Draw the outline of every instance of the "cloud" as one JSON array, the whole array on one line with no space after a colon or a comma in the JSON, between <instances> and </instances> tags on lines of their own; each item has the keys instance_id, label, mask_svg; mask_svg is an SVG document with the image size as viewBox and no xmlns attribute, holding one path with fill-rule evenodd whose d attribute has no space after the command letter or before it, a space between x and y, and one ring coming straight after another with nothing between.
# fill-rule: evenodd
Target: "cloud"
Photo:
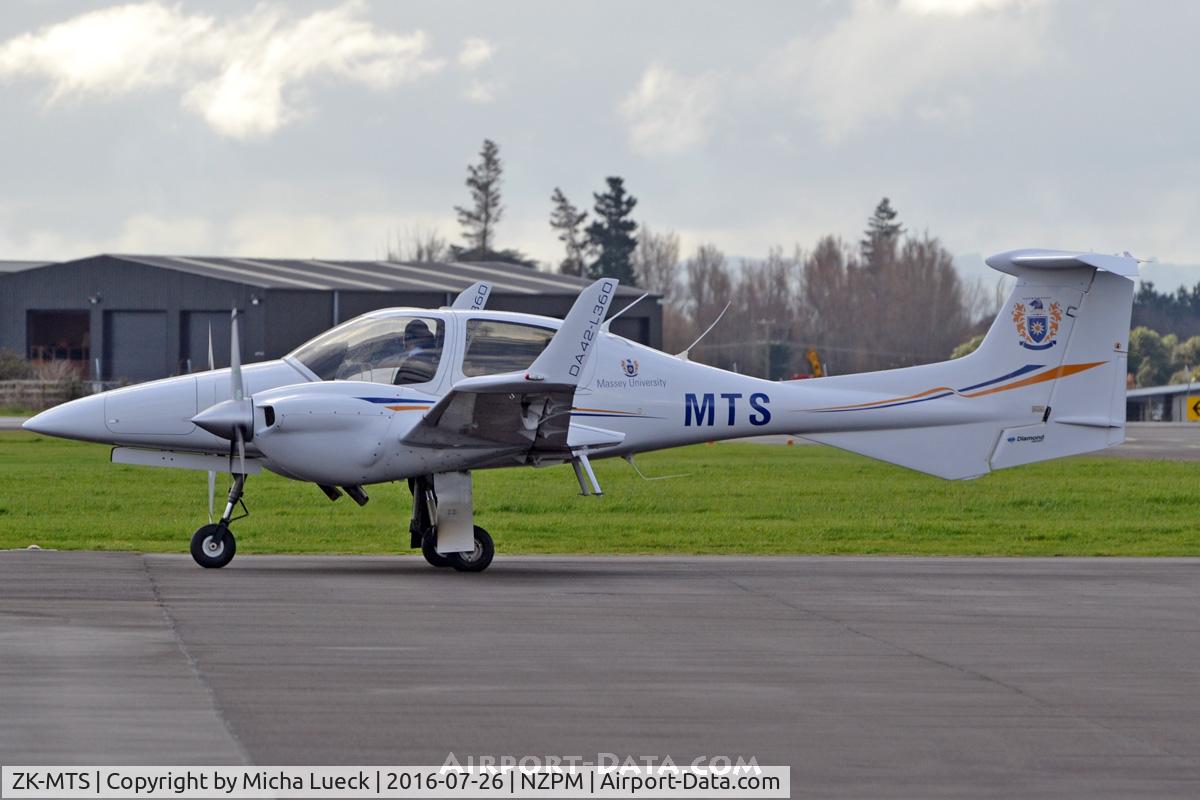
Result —
<instances>
[{"instance_id":1,"label":"cloud","mask_svg":"<svg viewBox=\"0 0 1200 800\"><path fill-rule=\"evenodd\" d=\"M125 5L87 13L0 44L0 77L41 76L49 82L49 102L77 95L113 95L166 86L181 92L181 106L203 118L217 133L242 140L267 137L302 114L298 104L304 82L324 74L380 91L440 70L444 62L426 57L428 42L424 33L398 34L382 30L362 18L363 4L349 2L293 20L280 8L262 5L242 16L220 22L206 15L187 15L181 10L156 1Z\"/></svg>"},{"instance_id":2,"label":"cloud","mask_svg":"<svg viewBox=\"0 0 1200 800\"><path fill-rule=\"evenodd\" d=\"M212 18L198 16L186 17L176 8L168 8L159 3L119 6L83 14L61 23L15 37L0 45L0 76L44 76L50 83L50 99L55 100L71 94L96 93L118 94L177 81L197 42L214 31Z\"/></svg>"},{"instance_id":3,"label":"cloud","mask_svg":"<svg viewBox=\"0 0 1200 800\"><path fill-rule=\"evenodd\" d=\"M1007 0L908 0L898 5L859 0L848 14L821 35L796 37L766 60L763 81L775 92L793 97L800 114L816 119L827 142L839 142L873 122L897 118L913 110L926 121L960 118L967 110L961 98L975 94L981 80L1004 79L1037 65L1044 57L1039 44L1046 23L1036 4Z\"/></svg>"},{"instance_id":4,"label":"cloud","mask_svg":"<svg viewBox=\"0 0 1200 800\"><path fill-rule=\"evenodd\" d=\"M216 231L214 225L206 218L191 216L167 218L139 211L124 219L107 235L80 235L69 226L42 227L21 230L19 235L7 238L0 231L0 247L7 257L36 259L67 260L105 253L154 253L199 254L208 252L212 248Z\"/></svg>"},{"instance_id":5,"label":"cloud","mask_svg":"<svg viewBox=\"0 0 1200 800\"><path fill-rule=\"evenodd\" d=\"M465 70L475 70L491 60L495 53L495 46L485 39L476 37L465 39L458 58L458 65Z\"/></svg>"},{"instance_id":6,"label":"cloud","mask_svg":"<svg viewBox=\"0 0 1200 800\"><path fill-rule=\"evenodd\" d=\"M1031 5L1042 0L900 0L899 8L904 11L920 14L935 14L955 16L963 16L976 13L1001 9L1007 6L1026 5Z\"/></svg>"},{"instance_id":7,"label":"cloud","mask_svg":"<svg viewBox=\"0 0 1200 800\"><path fill-rule=\"evenodd\" d=\"M499 89L499 84L495 81L489 81L472 79L463 93L464 98L471 102L481 104L486 104L494 102L497 93Z\"/></svg>"},{"instance_id":8,"label":"cloud","mask_svg":"<svg viewBox=\"0 0 1200 800\"><path fill-rule=\"evenodd\" d=\"M714 76L708 75L693 77L682 76L655 62L647 68L636 87L619 105L619 112L626 123L629 142L634 151L644 156L681 154L702 145L708 139L710 122L717 106L717 95Z\"/></svg>"}]
</instances>

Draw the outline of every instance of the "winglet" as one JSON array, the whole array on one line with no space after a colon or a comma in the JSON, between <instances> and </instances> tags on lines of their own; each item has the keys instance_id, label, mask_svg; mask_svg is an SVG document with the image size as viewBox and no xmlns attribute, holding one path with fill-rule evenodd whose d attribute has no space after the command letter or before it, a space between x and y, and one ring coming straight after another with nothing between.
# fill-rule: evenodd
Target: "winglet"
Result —
<instances>
[{"instance_id":1,"label":"winglet","mask_svg":"<svg viewBox=\"0 0 1200 800\"><path fill-rule=\"evenodd\" d=\"M484 281L474 283L459 294L449 307L455 310L482 310L485 306L492 290L491 284Z\"/></svg>"},{"instance_id":2,"label":"winglet","mask_svg":"<svg viewBox=\"0 0 1200 800\"><path fill-rule=\"evenodd\" d=\"M545 349L527 370L525 377L527 381L544 382L553 384L578 385L588 358L598 337L599 330L612 306L619 281L612 278L601 278L583 290L564 319L562 325Z\"/></svg>"}]
</instances>

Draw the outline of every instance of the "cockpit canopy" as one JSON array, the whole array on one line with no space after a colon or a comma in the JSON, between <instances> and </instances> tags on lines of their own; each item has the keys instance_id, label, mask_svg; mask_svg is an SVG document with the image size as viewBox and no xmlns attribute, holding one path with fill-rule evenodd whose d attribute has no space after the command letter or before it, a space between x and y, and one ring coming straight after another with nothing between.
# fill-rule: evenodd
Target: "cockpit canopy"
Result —
<instances>
[{"instance_id":1,"label":"cockpit canopy","mask_svg":"<svg viewBox=\"0 0 1200 800\"><path fill-rule=\"evenodd\" d=\"M462 361L457 372L466 377L496 374L527 369L546 346L556 331L552 327L513 320L481 317L466 318L450 315L446 318L435 314L364 315L343 324L305 343L289 354L323 380L350 380L397 385L429 384L437 376L448 339L448 326L460 325L458 336L466 335Z\"/></svg>"},{"instance_id":2,"label":"cockpit canopy","mask_svg":"<svg viewBox=\"0 0 1200 800\"><path fill-rule=\"evenodd\" d=\"M291 355L323 380L351 380L398 385L426 383L435 377L445 341L445 326L443 320L435 317L403 316L358 318L322 334L294 351Z\"/></svg>"}]
</instances>

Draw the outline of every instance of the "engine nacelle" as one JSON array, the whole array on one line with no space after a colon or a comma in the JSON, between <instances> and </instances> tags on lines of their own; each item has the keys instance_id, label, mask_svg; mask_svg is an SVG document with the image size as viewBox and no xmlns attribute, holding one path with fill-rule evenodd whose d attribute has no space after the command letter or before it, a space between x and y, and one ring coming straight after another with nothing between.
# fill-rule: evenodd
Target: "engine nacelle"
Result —
<instances>
[{"instance_id":1,"label":"engine nacelle","mask_svg":"<svg viewBox=\"0 0 1200 800\"><path fill-rule=\"evenodd\" d=\"M268 460L270 468L295 478L327 485L355 485L373 481L372 469L384 457L388 431L392 420L392 411L345 393L345 385L307 384L273 390L255 396L256 422L254 441L257 448Z\"/></svg>"}]
</instances>

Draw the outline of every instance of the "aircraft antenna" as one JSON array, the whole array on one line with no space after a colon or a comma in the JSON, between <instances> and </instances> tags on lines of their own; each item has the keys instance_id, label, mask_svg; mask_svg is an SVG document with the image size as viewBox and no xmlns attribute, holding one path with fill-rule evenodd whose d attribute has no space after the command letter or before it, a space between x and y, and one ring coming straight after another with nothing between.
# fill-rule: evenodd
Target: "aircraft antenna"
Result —
<instances>
[{"instance_id":1,"label":"aircraft antenna","mask_svg":"<svg viewBox=\"0 0 1200 800\"><path fill-rule=\"evenodd\" d=\"M605 321L602 326L602 331L608 332L612 322L634 306L642 300L649 296L650 292L646 292L631 302Z\"/></svg>"},{"instance_id":2,"label":"aircraft antenna","mask_svg":"<svg viewBox=\"0 0 1200 800\"><path fill-rule=\"evenodd\" d=\"M677 478L688 477L690 473L673 474L653 477L647 476L643 473L635 462L632 454L628 454L622 457L627 461L637 474L641 478L646 481L654 481L672 479Z\"/></svg>"},{"instance_id":3,"label":"aircraft antenna","mask_svg":"<svg viewBox=\"0 0 1200 800\"><path fill-rule=\"evenodd\" d=\"M691 344L676 356L682 360L687 361L689 357L690 350L696 346L721 320L732 304L732 301L729 301L709 327L704 330Z\"/></svg>"}]
</instances>

